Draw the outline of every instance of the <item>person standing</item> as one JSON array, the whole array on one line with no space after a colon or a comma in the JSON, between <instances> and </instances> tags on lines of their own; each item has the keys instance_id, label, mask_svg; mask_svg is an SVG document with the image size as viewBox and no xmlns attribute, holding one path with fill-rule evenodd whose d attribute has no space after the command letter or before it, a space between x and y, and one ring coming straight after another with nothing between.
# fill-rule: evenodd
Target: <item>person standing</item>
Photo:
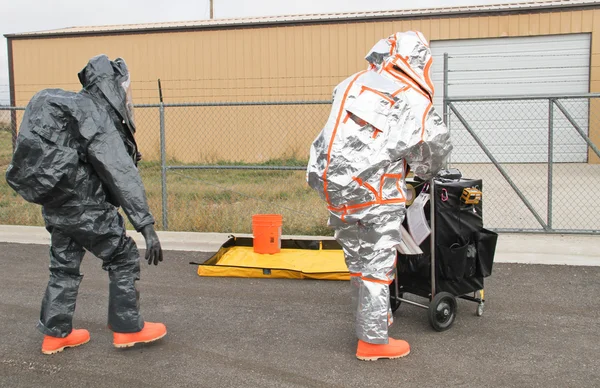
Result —
<instances>
[{"instance_id":1,"label":"person standing","mask_svg":"<svg viewBox=\"0 0 600 388\"><path fill-rule=\"evenodd\" d=\"M133 239L127 235L124 220L117 210L122 208L135 229L144 236L146 243L146 260L156 265L163 260L162 248L154 227L155 221L149 209L143 184L137 168L141 155L137 150L130 75L124 59L110 60L105 54L90 59L78 76L83 88L78 93L55 89L46 89L37 93L28 104L20 128L13 157L5 175L8 184L27 201L40 204L47 229L51 236L50 259L50 278L43 298L38 328L45 336L42 345L42 353L51 354L86 343L90 338L89 331L82 329L73 329L73 318L79 286L83 277L79 269L86 250L101 259L109 277L108 327L113 331L113 345L119 348L154 341L165 336L167 332L164 324L144 321L139 310L139 296L135 283L140 277L139 252Z\"/></svg>"},{"instance_id":2,"label":"person standing","mask_svg":"<svg viewBox=\"0 0 600 388\"><path fill-rule=\"evenodd\" d=\"M368 69L355 74L343 81L334 89L332 109L327 123L312 144L307 169L307 182L326 202L330 214L328 225L335 229L335 238L342 247L351 278L358 341L356 357L361 360L404 357L410 353L410 345L405 341L388 337L388 329L393 320L390 304L389 286L395 278L396 247L401 241L401 227L406 211L406 178L409 168L421 179L430 180L443 166L446 158L452 148L447 128L433 106L434 87L430 75L432 57L428 42L420 31L397 32L378 42L367 55Z\"/></svg>"}]
</instances>

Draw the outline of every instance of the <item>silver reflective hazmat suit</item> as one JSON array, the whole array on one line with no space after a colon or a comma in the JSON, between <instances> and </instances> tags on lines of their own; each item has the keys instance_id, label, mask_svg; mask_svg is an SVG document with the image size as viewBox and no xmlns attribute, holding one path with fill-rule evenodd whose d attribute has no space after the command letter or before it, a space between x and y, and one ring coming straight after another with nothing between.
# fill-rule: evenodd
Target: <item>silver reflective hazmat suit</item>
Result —
<instances>
[{"instance_id":1,"label":"silver reflective hazmat suit","mask_svg":"<svg viewBox=\"0 0 600 388\"><path fill-rule=\"evenodd\" d=\"M144 322L139 312L138 293L134 284L140 277L139 253L133 239L127 235L123 218L117 211L122 208L137 231L155 222L148 206L145 192L136 164L137 147L134 136L135 126L129 90L130 84L127 66L121 58L113 61L102 55L91 59L78 75L83 89L77 93L56 89L42 90L33 97L26 109L19 131L15 152L6 174L7 183L27 200L41 205L46 227L51 235L50 264L50 278L43 300L38 328L46 335L65 338L72 330L72 320L79 286L83 276L79 269L86 249L100 258L110 279L108 322L110 328L118 333L137 332L143 328Z\"/></svg>"},{"instance_id":2,"label":"silver reflective hazmat suit","mask_svg":"<svg viewBox=\"0 0 600 388\"><path fill-rule=\"evenodd\" d=\"M401 241L400 228L405 215L406 190L405 177L409 168L421 179L431 179L443 166L451 147L448 130L433 106L434 87L430 77L432 55L425 37L419 32L412 31L393 35L379 41L365 57L369 64L368 69L353 75L339 84L334 91L332 109L328 121L311 146L307 175L308 184L319 193L327 203L330 216L328 223L335 231L335 237L342 247L351 276L358 338L369 343L382 344L388 343L388 327L392 322L389 295L389 285L395 278L396 247Z\"/></svg>"}]
</instances>

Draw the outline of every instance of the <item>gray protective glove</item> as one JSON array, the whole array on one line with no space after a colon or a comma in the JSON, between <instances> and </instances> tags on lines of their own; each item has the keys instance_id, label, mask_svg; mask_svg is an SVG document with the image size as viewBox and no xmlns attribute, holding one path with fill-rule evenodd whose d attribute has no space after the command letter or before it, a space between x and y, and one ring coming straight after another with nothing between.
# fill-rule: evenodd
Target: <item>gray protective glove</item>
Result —
<instances>
[{"instance_id":1,"label":"gray protective glove","mask_svg":"<svg viewBox=\"0 0 600 388\"><path fill-rule=\"evenodd\" d=\"M153 225L149 224L142 229L141 232L146 242L146 249L145 258L148 262L148 264L153 264L157 266L159 261L163 261L163 255L161 245Z\"/></svg>"}]
</instances>

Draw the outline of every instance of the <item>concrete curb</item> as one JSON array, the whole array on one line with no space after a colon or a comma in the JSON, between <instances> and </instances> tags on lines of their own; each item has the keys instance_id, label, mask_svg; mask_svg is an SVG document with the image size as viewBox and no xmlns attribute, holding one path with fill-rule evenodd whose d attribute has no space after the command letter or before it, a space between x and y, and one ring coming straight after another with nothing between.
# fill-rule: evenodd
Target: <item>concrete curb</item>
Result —
<instances>
[{"instance_id":1,"label":"concrete curb","mask_svg":"<svg viewBox=\"0 0 600 388\"><path fill-rule=\"evenodd\" d=\"M553 265L600 266L600 236L590 235L556 235L534 234L500 234L496 251L495 262L505 263L540 264ZM227 233L166 232L157 232L164 250L169 251L189 251L216 252L231 234ZM37 244L48 245L50 241L48 232L42 227L0 225L0 242L26 244ZM129 233L140 248L145 248L145 242L141 234L131 230ZM283 238L308 239L329 239L332 237L314 236L283 236ZM234 234L240 237L252 237L248 234Z\"/></svg>"}]
</instances>

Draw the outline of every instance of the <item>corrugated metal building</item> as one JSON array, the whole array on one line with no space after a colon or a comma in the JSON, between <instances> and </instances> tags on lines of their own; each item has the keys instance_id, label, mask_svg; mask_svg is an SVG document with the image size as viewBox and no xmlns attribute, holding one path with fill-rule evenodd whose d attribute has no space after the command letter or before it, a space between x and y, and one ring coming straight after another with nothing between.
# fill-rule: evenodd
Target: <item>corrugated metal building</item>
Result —
<instances>
[{"instance_id":1,"label":"corrugated metal building","mask_svg":"<svg viewBox=\"0 0 600 388\"><path fill-rule=\"evenodd\" d=\"M444 51L458 57L449 63L450 69L461 69L450 84L449 94L474 96L506 94L571 93L600 92L600 1L572 0L483 6L354 13L212 20L191 22L73 28L8 35L11 99L13 105L24 106L36 91L46 87L57 87L78 91L77 73L91 57L100 53L125 58L133 75L135 103L159 103L157 79L162 79L164 102L273 101L329 99L333 88L339 81L366 66L363 57L376 41L397 31L420 30L431 40L434 53L433 77L437 92L436 105L441 106ZM310 143L325 121L328 113L328 106L297 105L226 108L169 108L167 114L167 151L169 158L188 163L240 160L254 162L290 155L305 157ZM158 111L143 112L144 120L138 119L140 145L147 158L158 157ZM570 151L573 139L566 139L559 161L599 162L579 140L577 151ZM600 143L600 127L589 121L589 135L595 143ZM249 149L248 143L260 138L261 149ZM597 108L592 102L589 113Z\"/></svg>"}]
</instances>

